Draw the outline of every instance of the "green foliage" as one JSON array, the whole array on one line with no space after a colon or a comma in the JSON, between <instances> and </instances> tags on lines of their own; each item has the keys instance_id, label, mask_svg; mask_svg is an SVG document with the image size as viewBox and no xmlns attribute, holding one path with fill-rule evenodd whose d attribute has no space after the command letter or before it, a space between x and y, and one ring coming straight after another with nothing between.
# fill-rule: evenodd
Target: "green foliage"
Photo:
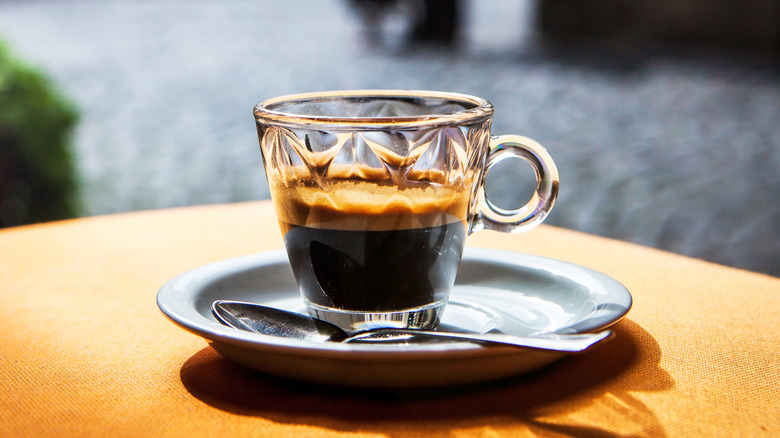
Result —
<instances>
[{"instance_id":1,"label":"green foliage","mask_svg":"<svg viewBox=\"0 0 780 438\"><path fill-rule=\"evenodd\" d=\"M57 91L51 82L41 73L13 57L6 47L0 42L0 227L68 218L77 215L75 203L76 179L74 163L70 151L70 134L77 120L77 112L73 104Z\"/></svg>"}]
</instances>

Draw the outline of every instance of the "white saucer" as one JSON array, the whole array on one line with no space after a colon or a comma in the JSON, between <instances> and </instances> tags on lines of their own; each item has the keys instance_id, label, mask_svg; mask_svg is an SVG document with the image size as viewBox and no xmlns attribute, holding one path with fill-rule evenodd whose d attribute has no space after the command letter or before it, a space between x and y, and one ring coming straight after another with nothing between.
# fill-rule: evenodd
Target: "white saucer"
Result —
<instances>
[{"instance_id":1,"label":"white saucer","mask_svg":"<svg viewBox=\"0 0 780 438\"><path fill-rule=\"evenodd\" d=\"M318 343L256 334L226 327L215 320L210 309L212 302L219 299L257 302L261 304L305 313L286 254L278 251L225 260L198 268L174 278L162 287L157 296L158 306L167 317L185 329L204 338L221 354L248 367L271 374L311 382L362 387L416 388L480 382L515 375L539 368L563 357L565 353L539 352L508 347L461 342L447 342L404 344L354 344ZM442 325L449 330L484 332L491 330L520 335L549 332L578 333L597 331L613 325L626 315L632 304L631 294L617 281L596 271L566 262L519 253L467 248L463 257L454 289L443 316Z\"/></svg>"}]
</instances>

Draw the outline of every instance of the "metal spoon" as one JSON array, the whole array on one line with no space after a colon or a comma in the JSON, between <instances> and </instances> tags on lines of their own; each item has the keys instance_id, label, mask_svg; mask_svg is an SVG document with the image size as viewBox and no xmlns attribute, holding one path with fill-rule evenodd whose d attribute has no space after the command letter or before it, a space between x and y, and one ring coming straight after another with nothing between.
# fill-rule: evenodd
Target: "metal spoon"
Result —
<instances>
[{"instance_id":1,"label":"metal spoon","mask_svg":"<svg viewBox=\"0 0 780 438\"><path fill-rule=\"evenodd\" d=\"M234 328L267 335L319 342L350 342L358 340L370 340L374 338L391 335L408 335L481 342L514 346L532 349L565 352L581 352L611 336L612 332L608 330L596 333L570 334L543 334L531 336L519 336L490 333L485 334L473 333L461 333L392 328L386 328L367 330L351 335L337 326L322 320L297 313L251 303L219 300L213 303L212 312L221 323Z\"/></svg>"}]
</instances>

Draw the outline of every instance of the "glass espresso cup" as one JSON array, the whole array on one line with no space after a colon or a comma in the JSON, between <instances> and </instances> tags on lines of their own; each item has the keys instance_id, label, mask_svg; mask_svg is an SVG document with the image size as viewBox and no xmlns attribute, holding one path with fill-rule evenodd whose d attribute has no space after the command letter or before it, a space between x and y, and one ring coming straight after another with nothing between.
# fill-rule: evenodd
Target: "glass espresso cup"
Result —
<instances>
[{"instance_id":1,"label":"glass espresso cup","mask_svg":"<svg viewBox=\"0 0 780 438\"><path fill-rule=\"evenodd\" d=\"M290 262L309 315L337 324L349 332L378 327L434 329L450 296L468 233L484 229L515 233L527 230L542 222L554 204L559 184L557 168L545 148L529 138L513 135L491 136L490 129L493 106L483 98L453 93L423 91L365 90L300 94L267 99L253 108L267 180ZM506 210L493 205L486 197L484 184L486 172L501 160L514 157L528 161L535 169L537 185L532 199L520 209Z\"/></svg>"}]
</instances>

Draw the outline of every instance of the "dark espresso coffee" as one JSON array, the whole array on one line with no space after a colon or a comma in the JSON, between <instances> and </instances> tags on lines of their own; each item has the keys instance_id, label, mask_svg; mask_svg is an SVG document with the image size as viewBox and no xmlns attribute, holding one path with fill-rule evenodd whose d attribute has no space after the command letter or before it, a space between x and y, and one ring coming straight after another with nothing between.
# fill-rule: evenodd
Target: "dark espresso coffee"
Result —
<instances>
[{"instance_id":1,"label":"dark espresso coffee","mask_svg":"<svg viewBox=\"0 0 780 438\"><path fill-rule=\"evenodd\" d=\"M456 275L466 235L464 226L460 221L446 225L403 230L369 231L338 230L303 227L293 227L284 235L291 265L298 278L299 286L304 297L312 303L322 306L348 310L379 312L416 308L439 302L445 302Z\"/></svg>"},{"instance_id":2,"label":"dark espresso coffee","mask_svg":"<svg viewBox=\"0 0 780 438\"><path fill-rule=\"evenodd\" d=\"M418 188L399 191L396 187L364 182L344 181L334 184L328 192L303 186L276 190L275 202L290 262L304 298L316 306L347 311L374 312L394 312L445 303L455 280L458 266L465 242L468 194L448 189Z\"/></svg>"}]
</instances>

